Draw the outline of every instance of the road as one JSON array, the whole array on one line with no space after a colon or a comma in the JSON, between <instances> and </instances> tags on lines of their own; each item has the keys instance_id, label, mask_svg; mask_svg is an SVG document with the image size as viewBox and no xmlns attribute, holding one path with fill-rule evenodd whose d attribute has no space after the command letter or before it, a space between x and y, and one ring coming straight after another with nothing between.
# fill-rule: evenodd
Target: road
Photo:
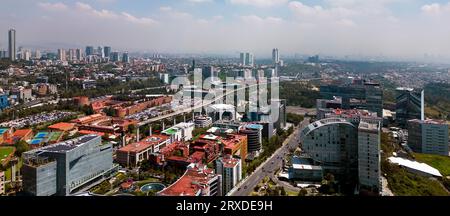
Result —
<instances>
[{"instance_id":1,"label":"road","mask_svg":"<svg viewBox=\"0 0 450 216\"><path fill-rule=\"evenodd\" d=\"M234 196L248 196L252 192L254 187L266 176L271 175L279 169L282 165L282 161L285 155L289 153L289 149L298 147L299 140L301 131L309 124L310 118L305 118L295 129L293 133L285 140L282 147L277 150L274 154L263 163L249 176L242 181L231 191L230 191L229 195Z\"/></svg>"},{"instance_id":2,"label":"road","mask_svg":"<svg viewBox=\"0 0 450 216\"><path fill-rule=\"evenodd\" d=\"M199 109L203 107L208 106L219 100L220 100L225 97L236 92L244 90L246 88L252 89L252 87L256 86L259 84L255 84L244 87L231 91L226 91L226 93L221 95L217 95L213 100L203 100L201 104L191 107L181 110L175 111L175 112L160 116L154 118L139 122L138 125L140 127L150 123L158 121L185 113L189 113L193 111L194 110Z\"/></svg>"}]
</instances>

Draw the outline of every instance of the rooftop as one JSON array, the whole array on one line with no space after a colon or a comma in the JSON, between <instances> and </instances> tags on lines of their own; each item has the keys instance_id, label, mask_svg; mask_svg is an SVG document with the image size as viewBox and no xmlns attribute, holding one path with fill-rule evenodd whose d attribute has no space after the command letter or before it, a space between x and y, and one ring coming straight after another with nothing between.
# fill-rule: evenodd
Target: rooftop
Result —
<instances>
[{"instance_id":1,"label":"rooftop","mask_svg":"<svg viewBox=\"0 0 450 216\"><path fill-rule=\"evenodd\" d=\"M90 141L99 137L100 136L94 135L87 135L80 137L62 142L51 145L33 150L32 150L26 153L52 152L60 153L62 152L66 152L76 148L85 144Z\"/></svg>"},{"instance_id":2,"label":"rooftop","mask_svg":"<svg viewBox=\"0 0 450 216\"><path fill-rule=\"evenodd\" d=\"M429 124L444 125L448 125L448 122L444 120L428 119L424 120L414 119L413 120L409 120L408 122L412 122L424 124Z\"/></svg>"},{"instance_id":3,"label":"rooftop","mask_svg":"<svg viewBox=\"0 0 450 216\"><path fill-rule=\"evenodd\" d=\"M206 166L198 165L191 165L181 178L171 185L160 192L158 194L162 196L196 196L201 194L201 190L208 186L208 181L217 176L212 169L206 168Z\"/></svg>"},{"instance_id":4,"label":"rooftop","mask_svg":"<svg viewBox=\"0 0 450 216\"><path fill-rule=\"evenodd\" d=\"M34 131L31 130L33 129L19 129L21 130L17 130L13 133L13 137L22 137L26 136Z\"/></svg>"},{"instance_id":5,"label":"rooftop","mask_svg":"<svg viewBox=\"0 0 450 216\"><path fill-rule=\"evenodd\" d=\"M133 143L125 146L119 149L118 151L127 152L131 152L135 153L143 151L155 145L157 145L168 140L169 138L168 136L162 135L153 135L144 139L139 142Z\"/></svg>"},{"instance_id":6,"label":"rooftop","mask_svg":"<svg viewBox=\"0 0 450 216\"><path fill-rule=\"evenodd\" d=\"M58 130L63 131L68 131L73 129L75 125L76 124L70 123L61 122L61 123L54 124L48 127L48 129Z\"/></svg>"},{"instance_id":7,"label":"rooftop","mask_svg":"<svg viewBox=\"0 0 450 216\"><path fill-rule=\"evenodd\" d=\"M412 169L417 170L422 172L427 173L434 176L441 177L442 177L441 173L436 169L432 167L427 164L418 162L417 161L413 161L398 157L391 157L387 159L392 163L398 164L398 165L406 167Z\"/></svg>"},{"instance_id":8,"label":"rooftop","mask_svg":"<svg viewBox=\"0 0 450 216\"><path fill-rule=\"evenodd\" d=\"M234 158L230 155L228 155L226 156L221 159L224 167L229 168L234 168L240 161L240 159L236 158Z\"/></svg>"}]
</instances>

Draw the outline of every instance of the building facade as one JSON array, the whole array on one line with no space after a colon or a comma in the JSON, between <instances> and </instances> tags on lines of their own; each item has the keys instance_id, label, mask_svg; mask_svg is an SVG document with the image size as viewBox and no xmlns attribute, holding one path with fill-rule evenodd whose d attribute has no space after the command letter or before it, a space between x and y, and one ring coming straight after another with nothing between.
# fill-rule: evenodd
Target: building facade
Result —
<instances>
[{"instance_id":1,"label":"building facade","mask_svg":"<svg viewBox=\"0 0 450 216\"><path fill-rule=\"evenodd\" d=\"M16 59L16 30L14 29L10 29L8 33L8 37L9 41L8 46L9 57L11 61L15 61Z\"/></svg>"},{"instance_id":2,"label":"building facade","mask_svg":"<svg viewBox=\"0 0 450 216\"><path fill-rule=\"evenodd\" d=\"M433 120L422 120L414 119L408 121L407 125L408 129L408 146L415 152L429 154L435 154L440 155L449 156L449 127L447 121Z\"/></svg>"},{"instance_id":3,"label":"building facade","mask_svg":"<svg viewBox=\"0 0 450 216\"><path fill-rule=\"evenodd\" d=\"M411 88L396 88L396 120L397 124L406 128L408 120L417 119L424 120L424 90L415 90Z\"/></svg>"},{"instance_id":4,"label":"building facade","mask_svg":"<svg viewBox=\"0 0 450 216\"><path fill-rule=\"evenodd\" d=\"M358 171L360 188L363 189L378 193L381 189L381 181L380 176L381 168L380 145L381 134L380 123L376 124L373 124L365 122L360 122L358 129Z\"/></svg>"},{"instance_id":5,"label":"building facade","mask_svg":"<svg viewBox=\"0 0 450 216\"><path fill-rule=\"evenodd\" d=\"M227 155L223 157L216 160L216 172L217 174L222 176L222 192L224 195L226 194L230 191L241 181L242 177L242 164L240 159L238 158L234 158L230 155Z\"/></svg>"},{"instance_id":6,"label":"building facade","mask_svg":"<svg viewBox=\"0 0 450 216\"><path fill-rule=\"evenodd\" d=\"M24 191L36 196L48 196L53 195L64 196L68 195L92 181L103 177L113 169L112 144L102 144L102 140L100 136L94 135L87 135L81 137L44 147L23 153L24 163L22 169Z\"/></svg>"}]
</instances>

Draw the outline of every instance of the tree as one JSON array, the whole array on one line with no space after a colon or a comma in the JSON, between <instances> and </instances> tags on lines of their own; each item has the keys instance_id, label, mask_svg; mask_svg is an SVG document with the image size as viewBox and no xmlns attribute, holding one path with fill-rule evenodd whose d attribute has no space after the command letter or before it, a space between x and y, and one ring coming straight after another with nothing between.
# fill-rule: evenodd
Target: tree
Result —
<instances>
[{"instance_id":1,"label":"tree","mask_svg":"<svg viewBox=\"0 0 450 216\"><path fill-rule=\"evenodd\" d=\"M20 141L15 144L16 152L15 151L16 156L20 157L22 154L22 153L30 150L28 143L22 140Z\"/></svg>"},{"instance_id":2,"label":"tree","mask_svg":"<svg viewBox=\"0 0 450 216\"><path fill-rule=\"evenodd\" d=\"M303 188L299 191L298 196L306 196L308 193L308 191L304 188Z\"/></svg>"},{"instance_id":3,"label":"tree","mask_svg":"<svg viewBox=\"0 0 450 216\"><path fill-rule=\"evenodd\" d=\"M284 187L281 187L280 189L281 193L280 191L281 196L286 196L287 194Z\"/></svg>"}]
</instances>

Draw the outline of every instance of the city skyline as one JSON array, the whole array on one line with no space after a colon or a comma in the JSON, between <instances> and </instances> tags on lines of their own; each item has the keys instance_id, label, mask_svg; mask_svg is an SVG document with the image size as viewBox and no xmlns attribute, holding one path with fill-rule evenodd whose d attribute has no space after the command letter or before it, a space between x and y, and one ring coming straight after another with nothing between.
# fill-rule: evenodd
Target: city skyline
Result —
<instances>
[{"instance_id":1,"label":"city skyline","mask_svg":"<svg viewBox=\"0 0 450 216\"><path fill-rule=\"evenodd\" d=\"M0 31L4 32L0 38L0 49L7 49L7 30L13 28L17 30L17 47L38 46L52 49L84 47L91 44L108 45L121 50L178 53L209 53L234 55L241 51L249 51L260 57L270 57L270 50L277 46L283 55L292 55L296 53L341 56L351 55L372 56L382 56L396 58L422 58L426 56L437 58L450 58L448 37L450 32L447 28L441 28L450 17L450 2L443 0L432 1L418 0L395 0L373 1L340 0L302 1L274 0L190 0L168 1L136 1L131 3L120 0L54 1L12 1L8 0L3 3L1 11Z\"/></svg>"}]
</instances>

